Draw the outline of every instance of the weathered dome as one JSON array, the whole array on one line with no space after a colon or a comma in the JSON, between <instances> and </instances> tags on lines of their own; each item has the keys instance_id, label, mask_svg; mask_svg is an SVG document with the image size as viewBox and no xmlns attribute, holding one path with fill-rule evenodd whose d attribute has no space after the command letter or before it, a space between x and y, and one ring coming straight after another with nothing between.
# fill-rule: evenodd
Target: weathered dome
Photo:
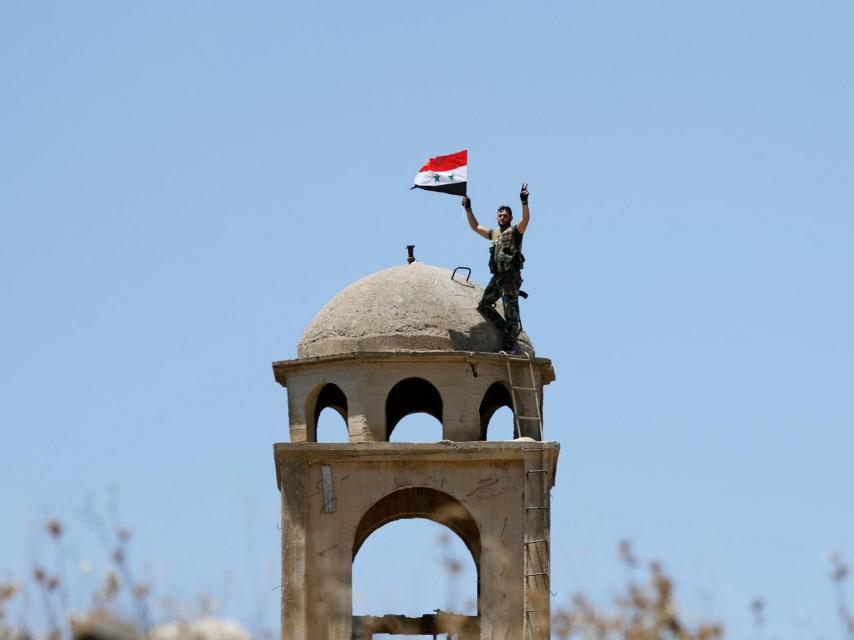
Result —
<instances>
[{"instance_id":1,"label":"weathered dome","mask_svg":"<svg viewBox=\"0 0 854 640\"><path fill-rule=\"evenodd\" d=\"M304 358L354 352L370 352L408 350L446 351L450 350L495 352L501 348L502 338L498 330L479 313L476 308L484 289L458 273L453 280L451 270L415 262L386 269L368 276L346 287L327 304L308 325L297 348L299 358ZM534 351L524 331L518 339L524 351Z\"/></svg>"}]
</instances>

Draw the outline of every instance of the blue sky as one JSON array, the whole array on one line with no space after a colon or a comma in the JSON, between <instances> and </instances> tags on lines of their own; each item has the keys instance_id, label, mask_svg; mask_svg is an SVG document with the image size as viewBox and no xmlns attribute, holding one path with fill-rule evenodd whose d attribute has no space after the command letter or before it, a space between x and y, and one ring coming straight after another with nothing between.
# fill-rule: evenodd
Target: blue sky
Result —
<instances>
[{"instance_id":1,"label":"blue sky","mask_svg":"<svg viewBox=\"0 0 854 640\"><path fill-rule=\"evenodd\" d=\"M555 605L580 589L605 602L625 578L613 554L619 539L631 538L641 556L660 558L674 575L687 613L724 620L731 638L752 635L749 604L757 595L767 600L767 637L840 638L826 556L834 548L854 559L853 483L854 227L854 7L845 2L780 2L639 2L469 3L464 6L393 3L5 2L0 7L0 302L0 451L0 579L25 574L33 558L47 553L32 537L46 516L57 516L69 525L68 557L103 567L105 554L80 513L89 500L105 508L114 495L124 522L133 529L132 556L163 597L187 603L209 592L223 601L221 612L250 623L277 624L277 496L270 444L287 439L286 393L273 382L270 361L291 358L305 325L338 290L362 276L402 262L409 243L421 261L441 266L471 265L479 282L486 280L486 244L465 226L457 198L406 190L426 157L469 148L470 194L482 223L527 180L532 194L522 319L540 354L552 358L559 378L546 390L546 434L563 444L553 512ZM422 529L426 565L440 557L432 530Z\"/></svg>"}]
</instances>

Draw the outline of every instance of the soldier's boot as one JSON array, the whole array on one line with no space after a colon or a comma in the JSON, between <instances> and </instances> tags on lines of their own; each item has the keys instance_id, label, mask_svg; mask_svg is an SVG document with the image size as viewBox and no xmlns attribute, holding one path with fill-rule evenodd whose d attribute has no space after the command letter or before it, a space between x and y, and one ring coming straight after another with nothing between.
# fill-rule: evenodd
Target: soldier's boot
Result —
<instances>
[{"instance_id":1,"label":"soldier's boot","mask_svg":"<svg viewBox=\"0 0 854 640\"><path fill-rule=\"evenodd\" d=\"M509 340L505 339L504 344L502 351L508 355L521 355L522 353L518 346L517 342L511 339Z\"/></svg>"},{"instance_id":2,"label":"soldier's boot","mask_svg":"<svg viewBox=\"0 0 854 640\"><path fill-rule=\"evenodd\" d=\"M506 324L504 319L497 311L493 305L481 301L477 306L477 310L499 330L503 334L506 330Z\"/></svg>"}]
</instances>

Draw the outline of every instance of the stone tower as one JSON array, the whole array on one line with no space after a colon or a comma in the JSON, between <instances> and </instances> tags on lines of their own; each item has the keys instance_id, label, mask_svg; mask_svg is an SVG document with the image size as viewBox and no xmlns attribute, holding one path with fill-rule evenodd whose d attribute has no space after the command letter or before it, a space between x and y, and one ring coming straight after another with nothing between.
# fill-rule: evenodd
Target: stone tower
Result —
<instances>
[{"instance_id":1,"label":"stone tower","mask_svg":"<svg viewBox=\"0 0 854 640\"><path fill-rule=\"evenodd\" d=\"M282 498L282 638L289 640L334 640L371 639L373 633L447 635L461 639L547 640L549 636L549 492L554 483L559 444L542 440L542 389L555 378L550 360L535 356L527 335L519 336L525 356L508 357L498 351L502 337L475 309L483 289L456 273L417 262L375 273L347 287L332 299L309 324L298 346L298 359L273 363L276 380L288 389L290 442L274 445L277 479ZM351 579L353 559L373 531L396 519L423 517L447 526L462 539L474 559L478 584L477 616L441 612L414 618L396 615L353 616ZM441 421L444 439L435 443L391 443L388 436L403 417L422 411ZM340 413L348 425L348 442L316 443L317 416L328 406ZM514 411L515 441L487 441L487 427L494 412L504 405Z\"/></svg>"}]
</instances>

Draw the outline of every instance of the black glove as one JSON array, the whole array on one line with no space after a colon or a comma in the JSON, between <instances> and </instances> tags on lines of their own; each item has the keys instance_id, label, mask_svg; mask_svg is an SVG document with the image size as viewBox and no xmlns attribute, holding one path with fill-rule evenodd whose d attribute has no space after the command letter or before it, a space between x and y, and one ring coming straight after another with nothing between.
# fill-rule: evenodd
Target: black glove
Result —
<instances>
[{"instance_id":1,"label":"black glove","mask_svg":"<svg viewBox=\"0 0 854 640\"><path fill-rule=\"evenodd\" d=\"M463 196L462 205L466 211L467 211L471 209L471 199L467 196Z\"/></svg>"},{"instance_id":2,"label":"black glove","mask_svg":"<svg viewBox=\"0 0 854 640\"><path fill-rule=\"evenodd\" d=\"M528 203L528 199L529 191L528 193L527 183L523 183L520 192L520 199L523 205Z\"/></svg>"}]
</instances>

